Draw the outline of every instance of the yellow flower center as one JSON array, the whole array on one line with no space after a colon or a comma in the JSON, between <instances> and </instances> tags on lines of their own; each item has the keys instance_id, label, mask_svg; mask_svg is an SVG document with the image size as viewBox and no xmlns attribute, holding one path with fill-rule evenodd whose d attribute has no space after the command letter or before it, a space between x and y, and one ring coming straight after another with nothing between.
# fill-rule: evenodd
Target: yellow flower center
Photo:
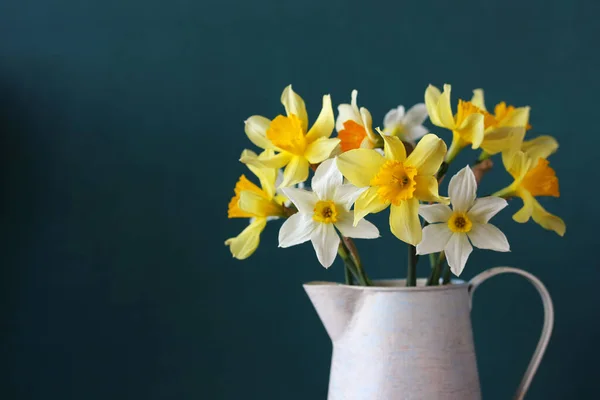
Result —
<instances>
[{"instance_id":1,"label":"yellow flower center","mask_svg":"<svg viewBox=\"0 0 600 400\"><path fill-rule=\"evenodd\" d=\"M401 201L411 199L416 188L416 182L414 179L417 173L416 168L404 165L401 161L387 160L382 166L376 175L370 180L370 185L378 188L377 192L381 200L385 202L388 201L395 205L399 205Z\"/></svg>"},{"instance_id":2,"label":"yellow flower center","mask_svg":"<svg viewBox=\"0 0 600 400\"><path fill-rule=\"evenodd\" d=\"M240 195L242 191L251 191L256 193L268 200L269 198L267 194L263 190L253 183L246 178L243 174L239 179L235 186L234 190L235 194L231 200L228 206L228 218L251 218L256 215L246 212L239 208L238 204L240 199Z\"/></svg>"},{"instance_id":3,"label":"yellow flower center","mask_svg":"<svg viewBox=\"0 0 600 400\"><path fill-rule=\"evenodd\" d=\"M266 133L267 138L276 146L280 149L291 153L295 155L303 155L305 151L307 143L305 134L302 128L302 122L296 115L292 114L288 117L279 115L272 121Z\"/></svg>"},{"instance_id":4,"label":"yellow flower center","mask_svg":"<svg viewBox=\"0 0 600 400\"><path fill-rule=\"evenodd\" d=\"M468 217L466 213L460 212L454 212L448 221L448 225L449 229L453 232L466 233L472 230L472 222Z\"/></svg>"},{"instance_id":5,"label":"yellow flower center","mask_svg":"<svg viewBox=\"0 0 600 400\"><path fill-rule=\"evenodd\" d=\"M332 201L318 201L316 204L314 209L313 220L318 222L325 223L333 223L337 222L337 218L338 214L335 203Z\"/></svg>"},{"instance_id":6,"label":"yellow flower center","mask_svg":"<svg viewBox=\"0 0 600 400\"><path fill-rule=\"evenodd\" d=\"M498 123L495 117L488 112L483 110L476 106L472 103L468 101L459 100L457 112L455 116L455 122L456 126L460 126L469 115L476 114L478 113L484 115L484 127L485 129L491 126L496 126Z\"/></svg>"},{"instance_id":7,"label":"yellow flower center","mask_svg":"<svg viewBox=\"0 0 600 400\"><path fill-rule=\"evenodd\" d=\"M344 129L338 133L338 137L341 141L340 144L342 152L354 149L360 148L362 142L367 135L365 128L351 119L343 123Z\"/></svg>"},{"instance_id":8,"label":"yellow flower center","mask_svg":"<svg viewBox=\"0 0 600 400\"><path fill-rule=\"evenodd\" d=\"M549 196L558 197L560 196L558 179L554 170L549 165L548 159L539 159L538 164L533 168L529 170L521 182L521 186L528 191L534 196Z\"/></svg>"}]
</instances>

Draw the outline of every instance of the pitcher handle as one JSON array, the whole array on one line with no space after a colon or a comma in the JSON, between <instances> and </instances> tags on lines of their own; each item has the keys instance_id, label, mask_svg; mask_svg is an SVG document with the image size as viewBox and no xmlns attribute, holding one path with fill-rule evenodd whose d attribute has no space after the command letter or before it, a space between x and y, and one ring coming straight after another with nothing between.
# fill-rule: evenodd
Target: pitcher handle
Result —
<instances>
[{"instance_id":1,"label":"pitcher handle","mask_svg":"<svg viewBox=\"0 0 600 400\"><path fill-rule=\"evenodd\" d=\"M507 273L511 273L523 276L536 288L542 299L544 311L544 321L541 335L534 353L520 384L514 396L514 400L522 400L524 397L539 366L548 344L551 336L554 322L554 311L551 297L547 289L537 277L523 270L511 267L495 267L485 271L472 278L469 284L469 291L472 303L473 294L478 287L486 280L496 275Z\"/></svg>"}]
</instances>

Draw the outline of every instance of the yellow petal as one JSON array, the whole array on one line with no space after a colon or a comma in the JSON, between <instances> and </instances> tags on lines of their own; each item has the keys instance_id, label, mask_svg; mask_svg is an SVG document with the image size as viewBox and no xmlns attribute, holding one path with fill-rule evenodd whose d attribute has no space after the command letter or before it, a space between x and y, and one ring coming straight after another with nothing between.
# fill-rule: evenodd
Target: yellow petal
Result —
<instances>
[{"instance_id":1,"label":"yellow petal","mask_svg":"<svg viewBox=\"0 0 600 400\"><path fill-rule=\"evenodd\" d=\"M418 214L419 202L415 197L401 202L399 206L392 205L390 215L390 227L393 234L399 239L409 244L416 245L422 240L422 229Z\"/></svg>"},{"instance_id":2,"label":"yellow petal","mask_svg":"<svg viewBox=\"0 0 600 400\"><path fill-rule=\"evenodd\" d=\"M447 150L446 143L434 134L427 134L420 140L414 150L406 159L405 164L416 168L418 172L418 175L432 175L436 174L443 160Z\"/></svg>"},{"instance_id":3,"label":"yellow petal","mask_svg":"<svg viewBox=\"0 0 600 400\"><path fill-rule=\"evenodd\" d=\"M438 190L438 180L432 175L427 176L419 176L413 177L416 183L416 187L414 193L413 191L413 196L422 201L429 202L438 202L444 204L449 204L450 202L449 198L445 197L440 197Z\"/></svg>"},{"instance_id":4,"label":"yellow petal","mask_svg":"<svg viewBox=\"0 0 600 400\"><path fill-rule=\"evenodd\" d=\"M308 118L304 101L300 96L293 91L292 85L288 85L284 90L281 97L281 102L285 108L288 117L293 114L299 118L301 122L303 132L306 132L308 128Z\"/></svg>"},{"instance_id":5,"label":"yellow petal","mask_svg":"<svg viewBox=\"0 0 600 400\"><path fill-rule=\"evenodd\" d=\"M454 126L454 119L450 101L451 85L447 84L444 84L444 90L439 99L438 106L438 115L443 125L449 129L452 129Z\"/></svg>"},{"instance_id":6,"label":"yellow petal","mask_svg":"<svg viewBox=\"0 0 600 400\"><path fill-rule=\"evenodd\" d=\"M435 86L429 85L425 93L425 101L429 116L432 123L437 126L444 127L448 129L453 129L455 124L450 103L450 99L451 85L444 85L444 92L440 93L439 89Z\"/></svg>"},{"instance_id":7,"label":"yellow petal","mask_svg":"<svg viewBox=\"0 0 600 400\"><path fill-rule=\"evenodd\" d=\"M430 84L427 88L425 92L425 102L430 120L434 125L438 126L443 127L442 123L438 114L438 104L441 94L440 90L436 87Z\"/></svg>"},{"instance_id":8,"label":"yellow petal","mask_svg":"<svg viewBox=\"0 0 600 400\"><path fill-rule=\"evenodd\" d=\"M379 135L375 134L372 129L372 117L369 111L365 107L361 107L360 110L361 120L368 137L369 141L376 143L380 140Z\"/></svg>"},{"instance_id":9,"label":"yellow petal","mask_svg":"<svg viewBox=\"0 0 600 400\"><path fill-rule=\"evenodd\" d=\"M250 150L244 150L242 153L239 161L245 164L254 166L260 168L271 168L278 169L283 167L288 164L292 157L290 153L286 152L282 152L278 154L271 153L267 153L263 152L258 156Z\"/></svg>"},{"instance_id":10,"label":"yellow petal","mask_svg":"<svg viewBox=\"0 0 600 400\"><path fill-rule=\"evenodd\" d=\"M264 229L267 222L266 218L257 218L253 222L240 233L237 237L228 239L224 243L231 248L230 250L234 258L242 260L247 258L254 253L260 242L260 234Z\"/></svg>"},{"instance_id":11,"label":"yellow petal","mask_svg":"<svg viewBox=\"0 0 600 400\"><path fill-rule=\"evenodd\" d=\"M274 148L273 144L270 141L266 136L266 133L270 125L271 121L264 117L255 115L248 118L245 122L245 132L248 137L252 143L261 148L266 149Z\"/></svg>"},{"instance_id":12,"label":"yellow petal","mask_svg":"<svg viewBox=\"0 0 600 400\"><path fill-rule=\"evenodd\" d=\"M328 138L332 133L335 125L335 121L331 101L330 95L324 95L323 98L323 103L321 111L317 119L307 134L306 137L307 142L309 143L323 137Z\"/></svg>"},{"instance_id":13,"label":"yellow petal","mask_svg":"<svg viewBox=\"0 0 600 400\"><path fill-rule=\"evenodd\" d=\"M401 140L396 136L392 136L384 135L379 129L378 131L380 134L384 141L384 150L385 158L389 160L394 160L404 162L406 158L406 152L405 147Z\"/></svg>"},{"instance_id":14,"label":"yellow petal","mask_svg":"<svg viewBox=\"0 0 600 400\"><path fill-rule=\"evenodd\" d=\"M534 221L547 230L551 230L555 232L560 236L564 236L566 230L566 226L563 220L557 216L554 215L545 210L538 201L534 199L533 210L532 216Z\"/></svg>"},{"instance_id":15,"label":"yellow petal","mask_svg":"<svg viewBox=\"0 0 600 400\"><path fill-rule=\"evenodd\" d=\"M483 89L476 89L474 90L473 91L473 96L471 100L471 104L472 103L480 109L484 111L487 111L485 104L484 97L484 93Z\"/></svg>"},{"instance_id":16,"label":"yellow petal","mask_svg":"<svg viewBox=\"0 0 600 400\"><path fill-rule=\"evenodd\" d=\"M308 146L304 155L307 160L312 164L317 164L329 158L332 152L340 142L340 139L336 138L331 138L321 137L315 141L311 142Z\"/></svg>"},{"instance_id":17,"label":"yellow petal","mask_svg":"<svg viewBox=\"0 0 600 400\"><path fill-rule=\"evenodd\" d=\"M524 127L501 127L497 128L494 128L486 132L480 147L489 155L493 155L514 148L515 143L521 143L525 134L526 130Z\"/></svg>"},{"instance_id":18,"label":"yellow petal","mask_svg":"<svg viewBox=\"0 0 600 400\"><path fill-rule=\"evenodd\" d=\"M275 185L278 170L274 168L265 167L263 166L259 167L251 164L247 164L248 168L259 178L261 185L262 189L267 195L271 200L275 195L276 188ZM265 150L271 152L273 150Z\"/></svg>"},{"instance_id":19,"label":"yellow petal","mask_svg":"<svg viewBox=\"0 0 600 400\"><path fill-rule=\"evenodd\" d=\"M282 209L279 205L262 195L253 191L241 191L238 205L241 210L259 217L278 216L282 215Z\"/></svg>"},{"instance_id":20,"label":"yellow petal","mask_svg":"<svg viewBox=\"0 0 600 400\"><path fill-rule=\"evenodd\" d=\"M500 126L513 127L521 127L526 128L528 125L530 113L530 107L520 107L514 109L508 113L506 117L500 120Z\"/></svg>"},{"instance_id":21,"label":"yellow petal","mask_svg":"<svg viewBox=\"0 0 600 400\"><path fill-rule=\"evenodd\" d=\"M290 186L298 183L303 182L308 178L309 168L309 162L304 157L298 156L293 156L290 161L286 167L283 174L283 180L279 187L281 188Z\"/></svg>"},{"instance_id":22,"label":"yellow petal","mask_svg":"<svg viewBox=\"0 0 600 400\"><path fill-rule=\"evenodd\" d=\"M485 130L484 125L485 115L478 113L473 113L464 118L460 126L456 128L455 132L459 134L462 140L472 144L472 148L475 149L479 148L484 138L484 132Z\"/></svg>"},{"instance_id":23,"label":"yellow petal","mask_svg":"<svg viewBox=\"0 0 600 400\"><path fill-rule=\"evenodd\" d=\"M514 152L503 152L502 155L503 161L505 168L511 175L515 180L518 184L522 180L529 170L532 164L530 158L526 156L524 152L520 151Z\"/></svg>"},{"instance_id":24,"label":"yellow petal","mask_svg":"<svg viewBox=\"0 0 600 400\"><path fill-rule=\"evenodd\" d=\"M378 172L381 167L385 162L385 158L374 150L368 149L355 149L343 153L337 157L337 166L342 173L351 183L359 188L369 186L371 180Z\"/></svg>"},{"instance_id":25,"label":"yellow petal","mask_svg":"<svg viewBox=\"0 0 600 400\"><path fill-rule=\"evenodd\" d=\"M532 159L533 165L537 164L537 160L540 158L546 159L557 150L559 145L555 138L547 135L543 135L545 136L540 136L528 141L523 142L522 149L528 157Z\"/></svg>"},{"instance_id":26,"label":"yellow petal","mask_svg":"<svg viewBox=\"0 0 600 400\"><path fill-rule=\"evenodd\" d=\"M368 189L359 196L354 205L354 226L356 226L360 220L370 213L376 213L381 211L386 208L391 203L387 202L383 202L380 198L375 187L371 187Z\"/></svg>"},{"instance_id":27,"label":"yellow petal","mask_svg":"<svg viewBox=\"0 0 600 400\"><path fill-rule=\"evenodd\" d=\"M519 223L526 223L530 219L533 212L533 205L536 201L531 194L524 190L519 190L515 193L523 200L523 206L518 212L513 215L513 220Z\"/></svg>"}]
</instances>

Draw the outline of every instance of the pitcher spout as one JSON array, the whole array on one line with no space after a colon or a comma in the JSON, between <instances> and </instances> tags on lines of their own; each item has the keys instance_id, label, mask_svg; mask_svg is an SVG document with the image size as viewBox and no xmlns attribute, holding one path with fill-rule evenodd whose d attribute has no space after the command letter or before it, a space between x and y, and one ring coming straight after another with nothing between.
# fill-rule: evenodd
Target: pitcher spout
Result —
<instances>
[{"instance_id":1,"label":"pitcher spout","mask_svg":"<svg viewBox=\"0 0 600 400\"><path fill-rule=\"evenodd\" d=\"M360 289L336 283L324 282L311 282L303 285L303 286L333 343L343 334L353 317L362 292Z\"/></svg>"}]
</instances>

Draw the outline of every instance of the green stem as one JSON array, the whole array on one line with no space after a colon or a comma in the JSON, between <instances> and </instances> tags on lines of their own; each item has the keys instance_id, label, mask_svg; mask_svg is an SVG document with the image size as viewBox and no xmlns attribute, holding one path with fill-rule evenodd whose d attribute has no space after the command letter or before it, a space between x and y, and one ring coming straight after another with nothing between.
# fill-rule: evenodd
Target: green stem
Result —
<instances>
[{"instance_id":1,"label":"green stem","mask_svg":"<svg viewBox=\"0 0 600 400\"><path fill-rule=\"evenodd\" d=\"M361 285L365 286L369 286L369 282L364 273L360 273L357 267L348 252L345 245L341 242L338 248L338 253L344 262L346 266L350 270Z\"/></svg>"},{"instance_id":2,"label":"green stem","mask_svg":"<svg viewBox=\"0 0 600 400\"><path fill-rule=\"evenodd\" d=\"M408 245L408 266L407 275L406 286L411 287L416 286L416 267L418 258L416 254L416 247L412 245Z\"/></svg>"},{"instance_id":3,"label":"green stem","mask_svg":"<svg viewBox=\"0 0 600 400\"><path fill-rule=\"evenodd\" d=\"M358 272L362 277L368 286L372 285L364 269L359 255L358 250L354 242L351 238L342 236L342 240L344 245L348 251L353 262Z\"/></svg>"},{"instance_id":4,"label":"green stem","mask_svg":"<svg viewBox=\"0 0 600 400\"><path fill-rule=\"evenodd\" d=\"M444 269L443 284L445 285L450 283L451 279L451 270L449 266L450 265L447 265L445 271Z\"/></svg>"},{"instance_id":5,"label":"green stem","mask_svg":"<svg viewBox=\"0 0 600 400\"><path fill-rule=\"evenodd\" d=\"M435 286L439 284L439 281L442 273L442 269L444 265L445 259L445 253L441 252L435 265L431 272L430 276L427 283L428 286Z\"/></svg>"},{"instance_id":6,"label":"green stem","mask_svg":"<svg viewBox=\"0 0 600 400\"><path fill-rule=\"evenodd\" d=\"M345 263L344 267L345 283L347 285L353 285L354 283L352 273L349 267Z\"/></svg>"},{"instance_id":7,"label":"green stem","mask_svg":"<svg viewBox=\"0 0 600 400\"><path fill-rule=\"evenodd\" d=\"M474 165L476 165L487 159L491 157L491 155L483 150L482 151L479 156L477 160L475 161Z\"/></svg>"}]
</instances>

